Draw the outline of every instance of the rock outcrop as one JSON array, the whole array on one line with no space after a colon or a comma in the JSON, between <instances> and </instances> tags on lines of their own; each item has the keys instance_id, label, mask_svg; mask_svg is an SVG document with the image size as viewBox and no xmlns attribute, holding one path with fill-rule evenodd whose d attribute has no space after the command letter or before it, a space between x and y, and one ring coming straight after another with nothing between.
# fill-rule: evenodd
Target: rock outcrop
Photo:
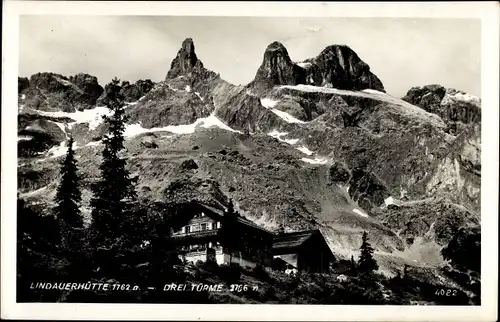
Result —
<instances>
[{"instance_id":1,"label":"rock outcrop","mask_svg":"<svg viewBox=\"0 0 500 322\"><path fill-rule=\"evenodd\" d=\"M128 108L127 113L130 118L129 123L140 123L144 128L161 127L172 125L191 124L199 118L206 117L212 112L214 106L210 102L197 95L190 87L188 80L185 78L179 80L174 84L166 83L161 85L147 93L144 99L140 101L135 105Z\"/></svg>"},{"instance_id":2,"label":"rock outcrop","mask_svg":"<svg viewBox=\"0 0 500 322\"><path fill-rule=\"evenodd\" d=\"M67 139L66 133L61 129L60 124L62 124L46 118L41 118L37 115L31 114L20 114L18 117L18 155L21 157L30 157L35 156L56 145L58 145L62 142Z\"/></svg>"},{"instance_id":3,"label":"rock outcrop","mask_svg":"<svg viewBox=\"0 0 500 322\"><path fill-rule=\"evenodd\" d=\"M29 87L29 79L25 77L18 77L18 93L20 93L24 90Z\"/></svg>"},{"instance_id":4,"label":"rock outcrop","mask_svg":"<svg viewBox=\"0 0 500 322\"><path fill-rule=\"evenodd\" d=\"M149 79L144 80L139 80L132 84L127 81L123 81L121 85L122 87L121 91L123 95L126 102L135 102L148 93L154 87L154 83Z\"/></svg>"},{"instance_id":5,"label":"rock outcrop","mask_svg":"<svg viewBox=\"0 0 500 322\"><path fill-rule=\"evenodd\" d=\"M94 107L99 97L103 92L103 88L99 85L96 77L86 74L81 73L69 78L59 74L51 73L38 73L31 76L28 82L24 79L20 79L18 85L20 91L19 94L24 95L24 104L28 107L36 109L52 111L57 110L68 112L73 112Z\"/></svg>"},{"instance_id":6,"label":"rock outcrop","mask_svg":"<svg viewBox=\"0 0 500 322\"><path fill-rule=\"evenodd\" d=\"M429 112L440 116L448 125L450 133L454 134L463 130L463 126L468 124L481 123L481 114L480 99L464 92L451 88L446 88L440 85L433 84L431 85L412 87L402 99L410 103L418 106Z\"/></svg>"},{"instance_id":7,"label":"rock outcrop","mask_svg":"<svg viewBox=\"0 0 500 322\"><path fill-rule=\"evenodd\" d=\"M94 105L96 100L103 92L103 86L99 85L97 77L88 74L80 73L69 77L69 81L74 84L86 94L90 97L89 105Z\"/></svg>"}]
</instances>

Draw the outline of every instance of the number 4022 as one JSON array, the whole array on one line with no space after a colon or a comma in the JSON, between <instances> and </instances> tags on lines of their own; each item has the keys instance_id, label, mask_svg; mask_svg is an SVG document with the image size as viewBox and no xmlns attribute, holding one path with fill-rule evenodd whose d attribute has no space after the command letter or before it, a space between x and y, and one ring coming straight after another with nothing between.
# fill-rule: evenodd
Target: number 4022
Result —
<instances>
[{"instance_id":1,"label":"number 4022","mask_svg":"<svg viewBox=\"0 0 500 322\"><path fill-rule=\"evenodd\" d=\"M447 289L449 290L441 289L437 289L435 293L435 295L440 296L456 296L457 294L457 290Z\"/></svg>"}]
</instances>

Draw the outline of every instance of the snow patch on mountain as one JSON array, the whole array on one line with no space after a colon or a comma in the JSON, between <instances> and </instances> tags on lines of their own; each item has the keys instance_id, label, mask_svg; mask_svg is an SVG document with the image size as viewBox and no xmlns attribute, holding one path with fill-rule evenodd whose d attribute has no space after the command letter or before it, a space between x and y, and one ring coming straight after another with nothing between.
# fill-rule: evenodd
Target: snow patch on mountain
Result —
<instances>
[{"instance_id":1,"label":"snow patch on mountain","mask_svg":"<svg viewBox=\"0 0 500 322\"><path fill-rule=\"evenodd\" d=\"M385 207L386 206L388 206L392 204L395 204L394 199L392 196L390 196L384 200Z\"/></svg>"},{"instance_id":2,"label":"snow patch on mountain","mask_svg":"<svg viewBox=\"0 0 500 322\"><path fill-rule=\"evenodd\" d=\"M282 136L284 136L288 134L288 132L279 132L276 130L274 130L270 132L269 131L268 135L277 139L281 142L283 142L287 143L291 145L295 145L299 140L300 139L283 139Z\"/></svg>"},{"instance_id":3,"label":"snow patch on mountain","mask_svg":"<svg viewBox=\"0 0 500 322\"><path fill-rule=\"evenodd\" d=\"M479 106L479 98L470 94L468 94L456 93L453 97L458 100L464 100L462 101L477 103Z\"/></svg>"},{"instance_id":4,"label":"snow patch on mountain","mask_svg":"<svg viewBox=\"0 0 500 322\"><path fill-rule=\"evenodd\" d=\"M171 125L163 127L149 128L143 128L141 124L138 123L134 124L127 124L125 128L124 137L129 138L141 134L145 133L160 132L169 132L177 134L190 134L194 133L197 127L208 128L217 127L228 131L242 133L239 131L235 130L228 126L219 119L212 113L211 115L205 118L201 118L197 119L194 123L190 124L176 125Z\"/></svg>"},{"instance_id":5,"label":"snow patch on mountain","mask_svg":"<svg viewBox=\"0 0 500 322\"><path fill-rule=\"evenodd\" d=\"M108 116L111 115L111 111L105 106L98 106L92 109L86 109L82 111L70 112L57 111L55 112L37 111L38 114L45 116L60 118L70 118L76 121L68 124L70 127L74 124L79 123L89 123L89 129L93 130L103 122L102 116L104 115Z\"/></svg>"},{"instance_id":6,"label":"snow patch on mountain","mask_svg":"<svg viewBox=\"0 0 500 322\"><path fill-rule=\"evenodd\" d=\"M314 152L307 148L308 147L302 146L296 149L298 150L305 154L310 156L310 154L311 156Z\"/></svg>"},{"instance_id":7,"label":"snow patch on mountain","mask_svg":"<svg viewBox=\"0 0 500 322\"><path fill-rule=\"evenodd\" d=\"M59 122L53 122L65 133L66 133L66 129L64 124Z\"/></svg>"},{"instance_id":8,"label":"snow patch on mountain","mask_svg":"<svg viewBox=\"0 0 500 322\"><path fill-rule=\"evenodd\" d=\"M21 135L19 136L18 136L17 140L19 141L17 142L22 141L29 141L33 139L33 137L32 136Z\"/></svg>"},{"instance_id":9,"label":"snow patch on mountain","mask_svg":"<svg viewBox=\"0 0 500 322\"><path fill-rule=\"evenodd\" d=\"M41 193L46 193L46 191L48 187L46 186L43 187L36 190L31 191L23 193L22 193L19 195L23 198L31 197L37 195L39 195Z\"/></svg>"},{"instance_id":10,"label":"snow patch on mountain","mask_svg":"<svg viewBox=\"0 0 500 322\"><path fill-rule=\"evenodd\" d=\"M274 130L270 132L269 131L268 135L277 139L281 142L283 142L287 143L291 145L294 145L298 143L299 139L283 139L282 137L288 134L288 132L280 132L276 130ZM314 164L324 164L328 163L328 159L321 157L309 158L303 157L305 158L301 158L302 161L307 163ZM314 152L310 150L310 149L303 145L295 149L309 156L313 155L315 153Z\"/></svg>"},{"instance_id":11,"label":"snow patch on mountain","mask_svg":"<svg viewBox=\"0 0 500 322\"><path fill-rule=\"evenodd\" d=\"M85 146L97 146L102 144L104 143L100 140L98 141L93 141L86 144Z\"/></svg>"},{"instance_id":12,"label":"snow patch on mountain","mask_svg":"<svg viewBox=\"0 0 500 322\"><path fill-rule=\"evenodd\" d=\"M457 92L452 94L448 93L444 96L441 102L441 105L447 105L452 104L457 101L462 101L464 102L473 104L479 107L481 107L480 99L478 97L465 93L464 93Z\"/></svg>"},{"instance_id":13,"label":"snow patch on mountain","mask_svg":"<svg viewBox=\"0 0 500 322\"><path fill-rule=\"evenodd\" d=\"M260 102L262 106L268 109L269 109L278 116L288 123L297 123L301 124L308 123L303 121L296 118L288 113L282 111L274 108L279 102L279 101L268 98L261 98Z\"/></svg>"},{"instance_id":14,"label":"snow patch on mountain","mask_svg":"<svg viewBox=\"0 0 500 322\"><path fill-rule=\"evenodd\" d=\"M307 122L298 119L294 117L288 113L275 109L271 109L271 111L287 122L290 123L295 123L304 124Z\"/></svg>"},{"instance_id":15,"label":"snow patch on mountain","mask_svg":"<svg viewBox=\"0 0 500 322\"><path fill-rule=\"evenodd\" d=\"M261 98L260 103L261 101L261 105L268 109L270 108L274 108L274 107L279 101L267 98Z\"/></svg>"},{"instance_id":16,"label":"snow patch on mountain","mask_svg":"<svg viewBox=\"0 0 500 322\"><path fill-rule=\"evenodd\" d=\"M309 158L301 158L302 161L305 162L312 164L318 164L322 165L328 163L328 160L325 158L319 157L317 157L313 159Z\"/></svg>"},{"instance_id":17,"label":"snow patch on mountain","mask_svg":"<svg viewBox=\"0 0 500 322\"><path fill-rule=\"evenodd\" d=\"M307 62L300 62L295 64L302 68L307 68L312 65L311 63Z\"/></svg>"},{"instance_id":18,"label":"snow patch on mountain","mask_svg":"<svg viewBox=\"0 0 500 322\"><path fill-rule=\"evenodd\" d=\"M36 110L39 115L52 117L59 118L69 118L75 121L67 124L70 129L76 124L83 123L89 123L89 130L95 130L103 121L103 116L111 116L112 112L105 106L97 106L92 109L86 109L81 111L69 112L65 112L61 111L51 112ZM125 109L136 104L146 96L142 96L138 101L134 102L126 103ZM64 123L54 122L66 133L65 127Z\"/></svg>"},{"instance_id":19,"label":"snow patch on mountain","mask_svg":"<svg viewBox=\"0 0 500 322\"><path fill-rule=\"evenodd\" d=\"M300 139L282 139L282 141L291 145L295 145L299 140Z\"/></svg>"},{"instance_id":20,"label":"snow patch on mountain","mask_svg":"<svg viewBox=\"0 0 500 322\"><path fill-rule=\"evenodd\" d=\"M361 91L363 92L382 95L387 95L386 93L382 92L372 89L365 89Z\"/></svg>"},{"instance_id":21,"label":"snow patch on mountain","mask_svg":"<svg viewBox=\"0 0 500 322\"><path fill-rule=\"evenodd\" d=\"M191 87L188 85L186 85L185 90L187 92L191 92Z\"/></svg>"},{"instance_id":22,"label":"snow patch on mountain","mask_svg":"<svg viewBox=\"0 0 500 322\"><path fill-rule=\"evenodd\" d=\"M130 106L138 104L139 102L145 98L145 96L140 97L137 101L133 102L125 102L126 105Z\"/></svg>"},{"instance_id":23,"label":"snow patch on mountain","mask_svg":"<svg viewBox=\"0 0 500 322\"><path fill-rule=\"evenodd\" d=\"M199 92L195 92L195 93L198 97L198 99L199 97L201 101L204 102L204 98L201 96Z\"/></svg>"},{"instance_id":24,"label":"snow patch on mountain","mask_svg":"<svg viewBox=\"0 0 500 322\"><path fill-rule=\"evenodd\" d=\"M174 88L169 84L167 84L168 88L175 92L179 91L177 90L179 89Z\"/></svg>"},{"instance_id":25,"label":"snow patch on mountain","mask_svg":"<svg viewBox=\"0 0 500 322\"><path fill-rule=\"evenodd\" d=\"M59 146L54 146L47 151L47 156L48 154L49 158L54 158L62 156L66 154L68 150L68 148L66 145L67 142L66 141L62 141ZM76 141L73 144L73 149L75 150L79 148Z\"/></svg>"},{"instance_id":26,"label":"snow patch on mountain","mask_svg":"<svg viewBox=\"0 0 500 322\"><path fill-rule=\"evenodd\" d=\"M166 131L173 132L175 129L175 133L182 134L193 133L191 128L192 126L191 124L187 125L168 126L164 127L148 128L143 128L139 122L134 124L126 124L124 133L123 134L125 138L130 138L141 134Z\"/></svg>"},{"instance_id":27,"label":"snow patch on mountain","mask_svg":"<svg viewBox=\"0 0 500 322\"><path fill-rule=\"evenodd\" d=\"M67 141L63 141L58 145L54 146L51 148L46 152L48 158L44 158L36 161L39 163L45 161L46 159L50 159L55 158L66 155L68 148L66 145ZM86 147L97 146L102 144L104 143L101 140L97 141L93 141L86 144L82 146L78 146L76 140L73 144L73 150L77 150L81 148Z\"/></svg>"},{"instance_id":28,"label":"snow patch on mountain","mask_svg":"<svg viewBox=\"0 0 500 322\"><path fill-rule=\"evenodd\" d=\"M306 92L317 92L347 96L351 96L362 97L389 103L393 106L399 107L403 111L408 114L419 118L424 121L434 124L436 126L444 128L446 125L440 117L434 114L428 112L421 108L411 104L403 100L384 93L373 90L356 91L344 90L328 87L321 87L301 84L299 85L285 85L279 86L279 88L286 89L291 89Z\"/></svg>"},{"instance_id":29,"label":"snow patch on mountain","mask_svg":"<svg viewBox=\"0 0 500 322\"><path fill-rule=\"evenodd\" d=\"M212 113L211 115L206 118L199 119L200 121L200 126L204 128L218 127L225 130L233 132L236 132L241 134L242 132L231 128L224 123Z\"/></svg>"},{"instance_id":30,"label":"snow patch on mountain","mask_svg":"<svg viewBox=\"0 0 500 322\"><path fill-rule=\"evenodd\" d=\"M356 208L355 207L352 211L357 214L363 217L367 217L365 218L370 217L367 214Z\"/></svg>"}]
</instances>

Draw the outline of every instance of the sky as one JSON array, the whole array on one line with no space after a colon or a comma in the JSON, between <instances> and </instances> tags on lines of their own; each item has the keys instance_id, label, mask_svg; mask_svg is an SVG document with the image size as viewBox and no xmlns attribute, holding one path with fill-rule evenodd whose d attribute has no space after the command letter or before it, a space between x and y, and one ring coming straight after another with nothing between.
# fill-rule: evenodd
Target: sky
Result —
<instances>
[{"instance_id":1,"label":"sky","mask_svg":"<svg viewBox=\"0 0 500 322\"><path fill-rule=\"evenodd\" d=\"M269 17L158 16L124 16L26 15L20 17L19 42L19 76L26 77L38 72L54 72L69 76L81 72L97 76L100 84L104 85L114 77L134 82L139 79L163 80L184 39L189 37L193 39L198 57L207 68L221 74L222 78L234 84L246 84L252 81L258 68L262 62L264 50L272 41L279 41L285 45L292 60L297 62L316 56L328 45L343 44L350 46L381 80L388 94L401 97L412 87L430 84L437 84L458 89L477 96L481 94L480 74L481 64L481 20L469 19L358 18L334 18L312 17L303 18Z\"/></svg>"}]
</instances>

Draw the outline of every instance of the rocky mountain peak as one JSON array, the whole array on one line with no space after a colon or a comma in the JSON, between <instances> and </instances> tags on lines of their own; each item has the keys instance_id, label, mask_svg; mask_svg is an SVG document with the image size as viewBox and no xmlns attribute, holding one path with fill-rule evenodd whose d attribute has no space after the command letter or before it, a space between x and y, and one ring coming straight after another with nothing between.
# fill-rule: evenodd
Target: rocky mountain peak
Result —
<instances>
[{"instance_id":1,"label":"rocky mountain peak","mask_svg":"<svg viewBox=\"0 0 500 322\"><path fill-rule=\"evenodd\" d=\"M282 57L289 62L291 62L288 52L285 46L281 43L277 41L275 41L270 44L266 48L264 56L264 60L266 60L266 56L269 59L273 57L277 57L281 56Z\"/></svg>"},{"instance_id":2,"label":"rocky mountain peak","mask_svg":"<svg viewBox=\"0 0 500 322\"><path fill-rule=\"evenodd\" d=\"M268 45L264 53L263 61L257 72L254 81L248 85L257 93L263 92L279 85L291 85L306 84L316 86L329 86L340 89L353 90L373 89L378 91L385 92L382 82L370 70L369 65L362 61L356 53L348 45L330 45L323 49L319 55L296 64L291 60L287 50L282 43L276 41Z\"/></svg>"},{"instance_id":3,"label":"rocky mountain peak","mask_svg":"<svg viewBox=\"0 0 500 322\"><path fill-rule=\"evenodd\" d=\"M181 75L187 75L195 70L199 70L203 69L203 64L198 58L195 52L195 46L192 38L186 38L182 43L181 47L176 56L173 60L169 71L166 78L171 79Z\"/></svg>"},{"instance_id":4,"label":"rocky mountain peak","mask_svg":"<svg viewBox=\"0 0 500 322\"><path fill-rule=\"evenodd\" d=\"M293 85L305 83L305 71L301 68L292 62L287 50L284 45L277 41L273 41L265 50L262 63L258 70L254 79L249 85L251 87L257 92L266 90L278 85Z\"/></svg>"},{"instance_id":5,"label":"rocky mountain peak","mask_svg":"<svg viewBox=\"0 0 500 322\"><path fill-rule=\"evenodd\" d=\"M334 88L354 90L372 89L385 92L382 82L370 70L369 65L362 61L355 51L346 45L331 45L323 49L319 55L314 59L314 63L319 67L322 75L322 85L331 84Z\"/></svg>"},{"instance_id":6,"label":"rocky mountain peak","mask_svg":"<svg viewBox=\"0 0 500 322\"><path fill-rule=\"evenodd\" d=\"M192 39L193 38L186 38L182 43L181 50L185 51L186 52L191 53L196 56L195 53L195 48L194 43Z\"/></svg>"}]
</instances>

